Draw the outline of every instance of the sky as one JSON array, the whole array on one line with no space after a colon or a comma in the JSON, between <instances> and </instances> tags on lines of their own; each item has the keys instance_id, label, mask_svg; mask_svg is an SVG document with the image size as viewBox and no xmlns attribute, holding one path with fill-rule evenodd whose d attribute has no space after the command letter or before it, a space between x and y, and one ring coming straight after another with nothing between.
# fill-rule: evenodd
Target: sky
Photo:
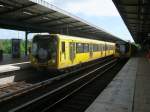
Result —
<instances>
[{"instance_id":1,"label":"sky","mask_svg":"<svg viewBox=\"0 0 150 112\"><path fill-rule=\"evenodd\" d=\"M73 14L74 15L79 17L87 21L92 24L97 26L103 29L120 38L124 40L129 40L133 42L133 40L128 30L118 12L115 6L112 1L113 0L44 0L60 8ZM0 38L24 38L24 32L8 30L2 29L0 29ZM32 38L33 35L32 34L28 37ZM9 33L7 32L9 31Z\"/></svg>"}]
</instances>

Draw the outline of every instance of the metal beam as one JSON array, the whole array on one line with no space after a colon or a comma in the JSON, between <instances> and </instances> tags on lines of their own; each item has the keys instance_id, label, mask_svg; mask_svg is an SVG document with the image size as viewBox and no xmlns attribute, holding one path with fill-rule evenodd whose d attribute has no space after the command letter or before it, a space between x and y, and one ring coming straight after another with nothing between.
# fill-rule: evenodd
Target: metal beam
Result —
<instances>
[{"instance_id":1,"label":"metal beam","mask_svg":"<svg viewBox=\"0 0 150 112\"><path fill-rule=\"evenodd\" d=\"M123 3L119 4L120 8L122 5L124 7L133 6L137 7L138 5L138 3L131 3L133 4L127 3ZM145 6L149 6L150 4L150 3L143 3L139 4L143 7Z\"/></svg>"},{"instance_id":2,"label":"metal beam","mask_svg":"<svg viewBox=\"0 0 150 112\"><path fill-rule=\"evenodd\" d=\"M121 12L125 14L130 14L137 15L137 12L133 12L122 10ZM150 15L150 13L149 12L145 13L146 12L142 13L144 12L140 12L140 15Z\"/></svg>"},{"instance_id":3,"label":"metal beam","mask_svg":"<svg viewBox=\"0 0 150 112\"><path fill-rule=\"evenodd\" d=\"M80 30L85 31L89 31L94 30L92 28L88 27L84 27L80 28Z\"/></svg>"},{"instance_id":4,"label":"metal beam","mask_svg":"<svg viewBox=\"0 0 150 112\"><path fill-rule=\"evenodd\" d=\"M79 30L81 29L78 27L83 27L90 26L85 24L86 25L79 25L75 26L77 25L74 26L73 24L69 24L69 30L71 28ZM61 28L65 28L66 30L66 25L62 25L64 26L61 26Z\"/></svg>"},{"instance_id":5,"label":"metal beam","mask_svg":"<svg viewBox=\"0 0 150 112\"><path fill-rule=\"evenodd\" d=\"M75 21L71 22L66 22L58 24L52 25L47 25L52 28L59 27L66 25L71 25L71 24L81 22L79 21ZM66 26L66 27L67 27L68 26Z\"/></svg>"},{"instance_id":6,"label":"metal beam","mask_svg":"<svg viewBox=\"0 0 150 112\"><path fill-rule=\"evenodd\" d=\"M89 25L83 24L85 25L80 25L72 26L75 28L81 27L85 27Z\"/></svg>"},{"instance_id":7,"label":"metal beam","mask_svg":"<svg viewBox=\"0 0 150 112\"><path fill-rule=\"evenodd\" d=\"M8 10L0 13L0 16L2 16L15 12L25 9L29 7L31 7L35 5L36 5L36 3L32 3L32 4L21 6L23 7L20 7Z\"/></svg>"},{"instance_id":8,"label":"metal beam","mask_svg":"<svg viewBox=\"0 0 150 112\"><path fill-rule=\"evenodd\" d=\"M34 24L40 24L51 23L56 21L60 21L67 18L71 18L69 17L60 17L62 18L58 18L45 21L41 22L37 22Z\"/></svg>"},{"instance_id":9,"label":"metal beam","mask_svg":"<svg viewBox=\"0 0 150 112\"><path fill-rule=\"evenodd\" d=\"M5 0L1 1L0 0L0 4L1 4L5 6L13 8L15 4L16 5L19 4L17 5L21 5L17 2L18 3L14 2L16 3L13 2L15 1L11 0L12 1L8 0L8 1Z\"/></svg>"},{"instance_id":10,"label":"metal beam","mask_svg":"<svg viewBox=\"0 0 150 112\"><path fill-rule=\"evenodd\" d=\"M29 16L31 17L21 18L17 20L19 21L25 21L37 18L45 16L49 14L52 14L56 12L57 11L53 11L51 12L46 12L39 14Z\"/></svg>"},{"instance_id":11,"label":"metal beam","mask_svg":"<svg viewBox=\"0 0 150 112\"><path fill-rule=\"evenodd\" d=\"M0 19L0 27L3 28L11 29L25 31L32 31L30 32L35 31L42 31L40 32L46 31L44 32L49 31L49 27L46 27L45 25L45 27L37 25L32 25L25 22L20 22L12 20L4 19L6 20Z\"/></svg>"}]
</instances>

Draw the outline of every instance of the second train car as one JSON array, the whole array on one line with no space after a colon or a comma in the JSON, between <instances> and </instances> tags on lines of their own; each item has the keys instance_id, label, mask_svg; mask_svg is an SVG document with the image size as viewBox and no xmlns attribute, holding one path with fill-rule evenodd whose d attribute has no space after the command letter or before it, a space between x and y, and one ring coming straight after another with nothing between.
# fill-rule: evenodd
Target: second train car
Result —
<instances>
[{"instance_id":1,"label":"second train car","mask_svg":"<svg viewBox=\"0 0 150 112\"><path fill-rule=\"evenodd\" d=\"M30 55L30 60L32 65L37 68L55 69L59 70L64 69L74 66L75 66L79 64L87 62L115 54L115 43L108 42L91 39L85 39L85 38L69 36L57 34L53 34L49 35L37 35L33 37Z\"/></svg>"}]
</instances>

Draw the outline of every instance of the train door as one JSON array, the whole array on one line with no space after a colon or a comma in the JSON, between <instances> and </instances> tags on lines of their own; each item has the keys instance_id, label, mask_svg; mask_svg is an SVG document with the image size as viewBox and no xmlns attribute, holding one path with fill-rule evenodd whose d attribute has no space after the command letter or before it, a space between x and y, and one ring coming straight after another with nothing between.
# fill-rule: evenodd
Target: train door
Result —
<instances>
[{"instance_id":1,"label":"train door","mask_svg":"<svg viewBox=\"0 0 150 112\"><path fill-rule=\"evenodd\" d=\"M61 55L60 53L61 57L61 60L60 60L63 65L66 63L66 43L65 42L61 42Z\"/></svg>"},{"instance_id":2,"label":"train door","mask_svg":"<svg viewBox=\"0 0 150 112\"><path fill-rule=\"evenodd\" d=\"M99 45L100 57L102 57L102 50L103 52L102 48L102 44L99 44Z\"/></svg>"},{"instance_id":3,"label":"train door","mask_svg":"<svg viewBox=\"0 0 150 112\"><path fill-rule=\"evenodd\" d=\"M93 45L91 43L89 46L90 54L90 58L94 57L93 56Z\"/></svg>"},{"instance_id":4,"label":"train door","mask_svg":"<svg viewBox=\"0 0 150 112\"><path fill-rule=\"evenodd\" d=\"M105 53L105 56L107 56L107 44L105 42L105 51L104 49Z\"/></svg>"},{"instance_id":5,"label":"train door","mask_svg":"<svg viewBox=\"0 0 150 112\"><path fill-rule=\"evenodd\" d=\"M75 43L71 42L70 43L70 47L69 45L70 53L70 60L73 62L75 58Z\"/></svg>"},{"instance_id":6,"label":"train door","mask_svg":"<svg viewBox=\"0 0 150 112\"><path fill-rule=\"evenodd\" d=\"M105 44L103 44L103 57L105 57L106 52L105 48Z\"/></svg>"}]
</instances>

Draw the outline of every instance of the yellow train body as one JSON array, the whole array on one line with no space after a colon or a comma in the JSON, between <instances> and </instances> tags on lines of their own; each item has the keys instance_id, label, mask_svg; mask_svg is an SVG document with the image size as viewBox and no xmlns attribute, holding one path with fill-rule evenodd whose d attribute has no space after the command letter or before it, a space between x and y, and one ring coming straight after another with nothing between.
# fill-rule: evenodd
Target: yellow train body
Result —
<instances>
[{"instance_id":1,"label":"yellow train body","mask_svg":"<svg viewBox=\"0 0 150 112\"><path fill-rule=\"evenodd\" d=\"M55 59L50 59L42 63L38 62L38 59L30 53L30 60L32 65L37 68L44 67L48 68L49 69L63 69L77 65L83 63L91 61L97 59L112 55L116 54L115 53L115 43L100 41L99 40L87 39L78 37L68 36L57 34L53 34L51 38L56 38L57 43L56 48L56 55ZM43 36L41 35L40 35L41 37Z\"/></svg>"}]
</instances>

